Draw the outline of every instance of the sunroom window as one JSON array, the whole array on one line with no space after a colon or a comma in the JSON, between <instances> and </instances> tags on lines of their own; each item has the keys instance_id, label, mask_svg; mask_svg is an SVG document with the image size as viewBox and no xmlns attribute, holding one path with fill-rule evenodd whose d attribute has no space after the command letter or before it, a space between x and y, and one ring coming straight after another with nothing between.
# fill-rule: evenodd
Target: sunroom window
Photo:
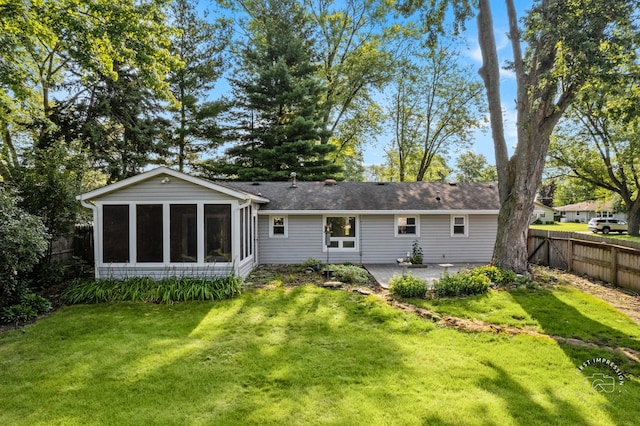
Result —
<instances>
[{"instance_id":1,"label":"sunroom window","mask_svg":"<svg viewBox=\"0 0 640 426\"><path fill-rule=\"evenodd\" d=\"M129 262L130 253L129 250L129 205L105 205L103 208L103 263L125 263Z\"/></svg>"},{"instance_id":2,"label":"sunroom window","mask_svg":"<svg viewBox=\"0 0 640 426\"><path fill-rule=\"evenodd\" d=\"M163 206L160 203L151 205L136 205L136 244L137 262L141 263L152 262L163 263Z\"/></svg>"},{"instance_id":3,"label":"sunroom window","mask_svg":"<svg viewBox=\"0 0 640 426\"><path fill-rule=\"evenodd\" d=\"M230 205L204 205L205 223L205 262L229 262L231 259L231 209Z\"/></svg>"},{"instance_id":4,"label":"sunroom window","mask_svg":"<svg viewBox=\"0 0 640 426\"><path fill-rule=\"evenodd\" d=\"M170 205L170 262L197 262L197 210L196 205Z\"/></svg>"}]
</instances>

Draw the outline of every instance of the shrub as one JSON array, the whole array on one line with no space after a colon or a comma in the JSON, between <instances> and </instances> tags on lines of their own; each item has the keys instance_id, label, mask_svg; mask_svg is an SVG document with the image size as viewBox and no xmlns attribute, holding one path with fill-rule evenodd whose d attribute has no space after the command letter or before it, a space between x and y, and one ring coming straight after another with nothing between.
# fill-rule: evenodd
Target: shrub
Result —
<instances>
[{"instance_id":1,"label":"shrub","mask_svg":"<svg viewBox=\"0 0 640 426\"><path fill-rule=\"evenodd\" d=\"M35 310L36 314L40 315L47 312L51 310L51 302L47 299L41 296L31 293L27 293L22 296L21 300L21 304L24 305L29 306Z\"/></svg>"},{"instance_id":2,"label":"shrub","mask_svg":"<svg viewBox=\"0 0 640 426\"><path fill-rule=\"evenodd\" d=\"M37 317L37 313L31 306L22 304L13 305L3 308L2 313L2 318L3 322L12 323L16 324L16 327L20 323L26 322L36 317Z\"/></svg>"},{"instance_id":3,"label":"shrub","mask_svg":"<svg viewBox=\"0 0 640 426\"><path fill-rule=\"evenodd\" d=\"M34 285L43 288L49 288L60 284L63 282L65 273L65 266L60 263L41 263L36 265L30 275Z\"/></svg>"},{"instance_id":4,"label":"shrub","mask_svg":"<svg viewBox=\"0 0 640 426\"><path fill-rule=\"evenodd\" d=\"M317 259L311 258L310 258L301 264L305 268L311 268L315 271L319 271L321 263Z\"/></svg>"},{"instance_id":5,"label":"shrub","mask_svg":"<svg viewBox=\"0 0 640 426\"><path fill-rule=\"evenodd\" d=\"M423 298L425 295L428 288L428 285L426 281L418 277L408 274L396 275L390 280L390 292L395 296L405 298Z\"/></svg>"},{"instance_id":6,"label":"shrub","mask_svg":"<svg viewBox=\"0 0 640 426\"><path fill-rule=\"evenodd\" d=\"M51 303L46 299L30 292L26 292L21 297L19 303L3 308L1 318L3 322L5 322L17 324L31 320L41 314L48 312L51 308Z\"/></svg>"},{"instance_id":7,"label":"shrub","mask_svg":"<svg viewBox=\"0 0 640 426\"><path fill-rule=\"evenodd\" d=\"M492 265L488 265L475 268L471 270L472 273L477 274L483 275L489 278L490 282L500 286L505 285L512 283L516 280L516 275L513 271L507 270L502 269Z\"/></svg>"},{"instance_id":8,"label":"shrub","mask_svg":"<svg viewBox=\"0 0 640 426\"><path fill-rule=\"evenodd\" d=\"M485 275L471 271L466 271L451 275L446 276L436 282L434 286L436 293L439 297L450 297L480 294L486 293L490 286L491 282L489 278Z\"/></svg>"},{"instance_id":9,"label":"shrub","mask_svg":"<svg viewBox=\"0 0 640 426\"><path fill-rule=\"evenodd\" d=\"M423 262L423 251L419 244L417 240L414 240L412 247L412 251L411 253L410 260L409 258L411 264L422 264Z\"/></svg>"},{"instance_id":10,"label":"shrub","mask_svg":"<svg viewBox=\"0 0 640 426\"><path fill-rule=\"evenodd\" d=\"M21 199L0 187L0 306L3 299L20 296L19 285L22 278L33 269L47 249L47 241L49 236L41 219L28 213L18 206Z\"/></svg>"},{"instance_id":11,"label":"shrub","mask_svg":"<svg viewBox=\"0 0 640 426\"><path fill-rule=\"evenodd\" d=\"M169 304L175 302L198 300L219 300L231 298L241 292L242 284L242 279L236 276L231 275L224 277L216 277L207 279L190 277L171 277L156 281L148 277L136 277L124 280L109 279L97 280L74 280L68 288L61 294L61 300L67 304L113 302L126 301L160 303Z\"/></svg>"},{"instance_id":12,"label":"shrub","mask_svg":"<svg viewBox=\"0 0 640 426\"><path fill-rule=\"evenodd\" d=\"M331 265L331 269L335 278L340 281L345 283L352 284L363 284L368 282L369 278L368 272L364 269L358 266L350 264L338 264L334 265Z\"/></svg>"}]
</instances>

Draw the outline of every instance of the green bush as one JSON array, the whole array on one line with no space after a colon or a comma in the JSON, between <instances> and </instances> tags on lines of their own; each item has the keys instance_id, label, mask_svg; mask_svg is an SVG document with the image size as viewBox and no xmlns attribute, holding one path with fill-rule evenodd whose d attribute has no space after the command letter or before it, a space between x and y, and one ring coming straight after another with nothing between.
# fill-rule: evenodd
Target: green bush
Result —
<instances>
[{"instance_id":1,"label":"green bush","mask_svg":"<svg viewBox=\"0 0 640 426\"><path fill-rule=\"evenodd\" d=\"M338 280L344 283L351 284L363 284L368 282L369 278L368 272L361 267L355 265L349 264L337 264L335 265L331 265L330 269L333 271L333 276Z\"/></svg>"},{"instance_id":2,"label":"green bush","mask_svg":"<svg viewBox=\"0 0 640 426\"><path fill-rule=\"evenodd\" d=\"M395 296L405 298L424 298L428 287L428 285L426 281L418 277L408 274L401 275L394 275L390 282L390 292Z\"/></svg>"},{"instance_id":3,"label":"green bush","mask_svg":"<svg viewBox=\"0 0 640 426\"><path fill-rule=\"evenodd\" d=\"M148 277L138 277L122 280L111 279L93 280L74 280L61 296L63 303L73 304L82 303L94 303L128 301L171 304L169 303L197 300L219 300L231 298L241 292L242 284L242 279L236 276L231 275L224 277L216 277L207 279L190 277L171 277L156 281Z\"/></svg>"},{"instance_id":4,"label":"green bush","mask_svg":"<svg viewBox=\"0 0 640 426\"><path fill-rule=\"evenodd\" d=\"M37 317L37 313L31 306L22 304L8 306L2 309L2 321L8 323L12 323L17 324L25 322Z\"/></svg>"},{"instance_id":5,"label":"green bush","mask_svg":"<svg viewBox=\"0 0 640 426\"><path fill-rule=\"evenodd\" d=\"M38 315L45 313L51 310L51 304L49 300L41 296L31 293L25 293L21 298L21 304L32 307Z\"/></svg>"},{"instance_id":6,"label":"green bush","mask_svg":"<svg viewBox=\"0 0 640 426\"><path fill-rule=\"evenodd\" d=\"M31 274L30 274L33 285L45 289L61 284L65 277L65 266L60 263L42 263L35 266Z\"/></svg>"},{"instance_id":7,"label":"green bush","mask_svg":"<svg viewBox=\"0 0 640 426\"><path fill-rule=\"evenodd\" d=\"M301 264L305 268L310 268L317 272L318 271L319 271L321 266L321 262L316 259L312 258L310 258Z\"/></svg>"},{"instance_id":8,"label":"green bush","mask_svg":"<svg viewBox=\"0 0 640 426\"><path fill-rule=\"evenodd\" d=\"M13 323L17 324L31 320L41 314L48 312L51 308L51 303L45 298L27 291L20 298L19 303L3 308L1 318L3 322Z\"/></svg>"},{"instance_id":9,"label":"green bush","mask_svg":"<svg viewBox=\"0 0 640 426\"><path fill-rule=\"evenodd\" d=\"M513 283L516 279L516 275L513 271L507 270L502 269L492 265L488 265L475 268L471 270L472 273L477 274L483 275L489 278L490 282L500 286L509 284Z\"/></svg>"},{"instance_id":10,"label":"green bush","mask_svg":"<svg viewBox=\"0 0 640 426\"><path fill-rule=\"evenodd\" d=\"M9 300L17 298L21 295L20 284L25 275L32 271L33 267L37 264L47 249L47 244L49 236L43 223L39 217L30 214L18 206L22 200L14 194L0 186L0 306L3 300Z\"/></svg>"},{"instance_id":11,"label":"green bush","mask_svg":"<svg viewBox=\"0 0 640 426\"><path fill-rule=\"evenodd\" d=\"M466 271L455 274L446 276L436 282L434 286L436 293L439 297L452 297L469 295L482 294L487 292L491 283L490 279L485 275L471 271Z\"/></svg>"},{"instance_id":12,"label":"green bush","mask_svg":"<svg viewBox=\"0 0 640 426\"><path fill-rule=\"evenodd\" d=\"M410 259L409 259L411 264L422 264L423 262L423 251L421 247L419 245L418 240L414 240L413 244L412 245L412 249Z\"/></svg>"}]
</instances>

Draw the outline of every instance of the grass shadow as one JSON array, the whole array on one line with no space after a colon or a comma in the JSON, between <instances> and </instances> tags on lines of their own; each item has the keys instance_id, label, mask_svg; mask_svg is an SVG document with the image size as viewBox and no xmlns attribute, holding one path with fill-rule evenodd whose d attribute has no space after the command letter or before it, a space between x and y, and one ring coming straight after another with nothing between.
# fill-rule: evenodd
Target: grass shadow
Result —
<instances>
[{"instance_id":1,"label":"grass shadow","mask_svg":"<svg viewBox=\"0 0 640 426\"><path fill-rule=\"evenodd\" d=\"M636 325L629 319L628 324L622 320L623 316L609 306L590 305L598 307L591 312L586 312L580 298L593 298L581 292L555 289L555 293L549 290L523 291L512 292L513 299L533 318L537 320L544 333L551 335L577 339L602 346L623 347L640 350L640 335ZM590 375L595 372L613 377L615 375L611 367L599 362L591 366L589 371L579 371L579 367L594 359L603 358L616 364L625 375L624 386L611 393L594 391L588 388L584 391L603 399L607 412L621 424L628 423L627 410L634 410L635 397L640 389L640 365L630 360L621 353L603 348L594 348L577 345L560 343L559 346L576 369L576 377L583 381L592 379ZM601 303L592 300L588 303ZM630 331L631 335L621 329Z\"/></svg>"}]
</instances>

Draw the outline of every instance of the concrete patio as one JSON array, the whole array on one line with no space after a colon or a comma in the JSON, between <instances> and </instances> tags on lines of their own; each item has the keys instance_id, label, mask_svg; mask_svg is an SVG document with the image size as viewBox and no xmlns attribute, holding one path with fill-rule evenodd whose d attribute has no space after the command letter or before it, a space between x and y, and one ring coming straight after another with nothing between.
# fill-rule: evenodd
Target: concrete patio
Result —
<instances>
[{"instance_id":1,"label":"concrete patio","mask_svg":"<svg viewBox=\"0 0 640 426\"><path fill-rule=\"evenodd\" d=\"M420 278L425 279L431 288L435 280L440 279L445 273L445 269L450 274L466 269L470 269L475 267L485 265L485 263L457 263L447 267L443 266L445 264L430 264L419 267L404 267L399 264L365 264L364 266L369 272L383 288L389 288L389 282L394 275L400 275L404 273L410 274Z\"/></svg>"}]
</instances>

